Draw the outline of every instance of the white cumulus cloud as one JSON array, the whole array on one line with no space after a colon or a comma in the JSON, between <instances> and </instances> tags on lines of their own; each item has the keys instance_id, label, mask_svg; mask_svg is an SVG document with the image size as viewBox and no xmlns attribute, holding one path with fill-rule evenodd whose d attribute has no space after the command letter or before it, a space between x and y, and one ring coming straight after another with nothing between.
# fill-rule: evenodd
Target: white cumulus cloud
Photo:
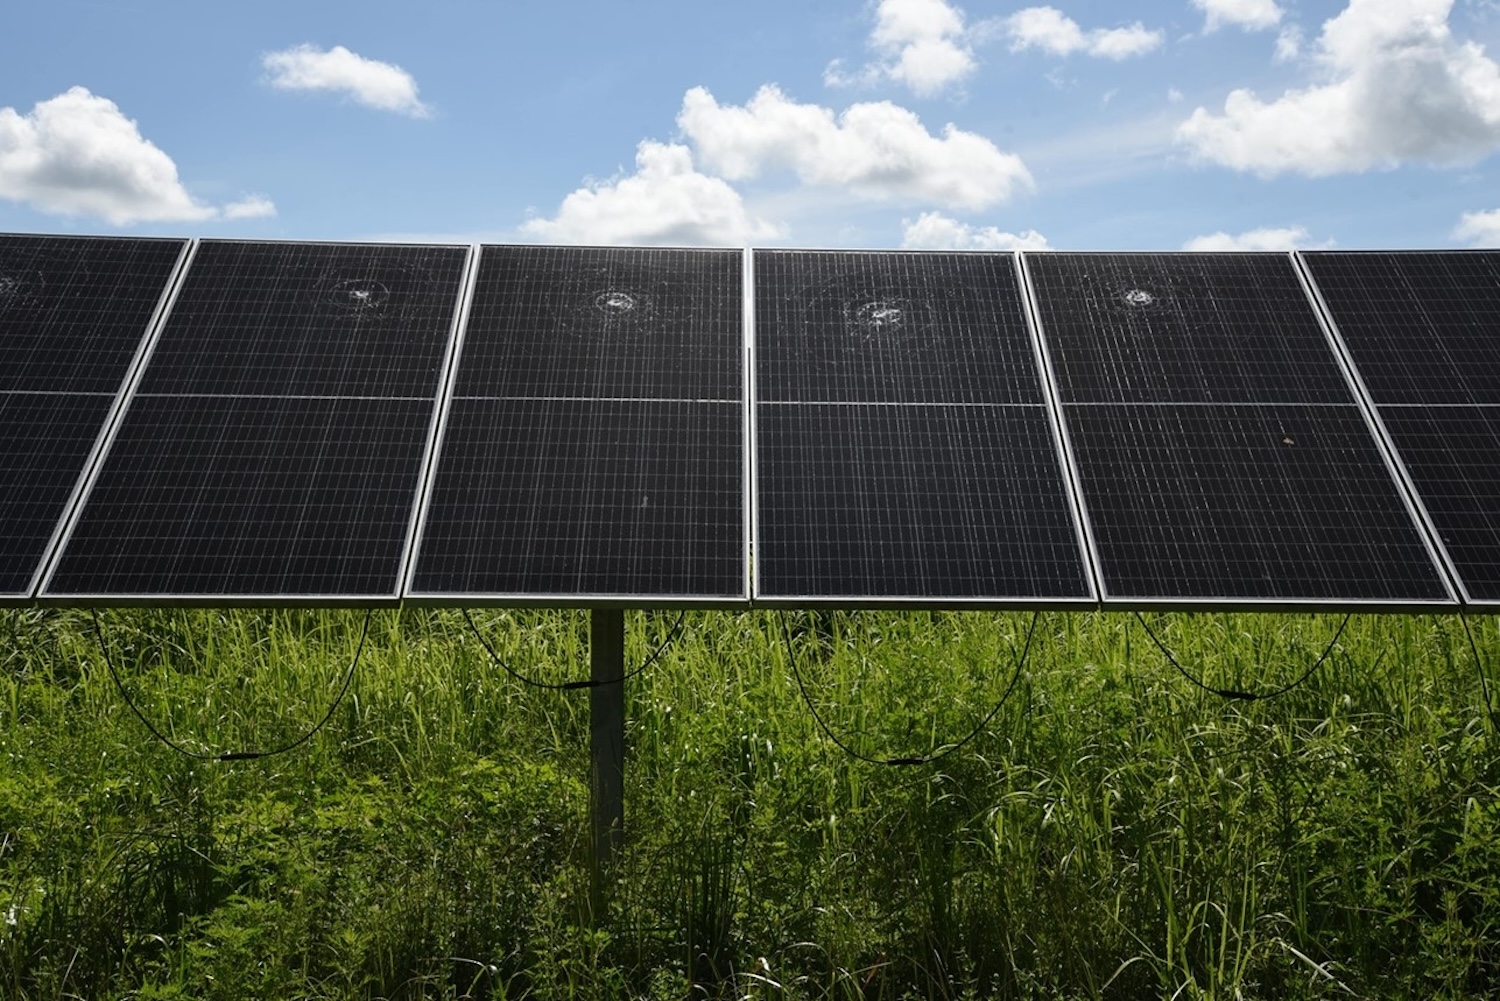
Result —
<instances>
[{"instance_id":1,"label":"white cumulus cloud","mask_svg":"<svg viewBox=\"0 0 1500 1001\"><path fill-rule=\"evenodd\" d=\"M1345 10L1324 24L1314 54L1324 82L1291 91L1268 103L1246 88L1230 92L1221 115L1200 107L1177 130L1177 139L1200 160L1266 176L1292 172L1316 176L1394 166L1408 160L1446 166L1473 162L1500 147L1500 67L1477 43L1455 40L1447 23L1453 0L1351 0Z\"/></svg>"},{"instance_id":2,"label":"white cumulus cloud","mask_svg":"<svg viewBox=\"0 0 1500 1001\"><path fill-rule=\"evenodd\" d=\"M1279 23L1283 15L1283 11L1274 0L1192 0L1194 6L1203 11L1206 17L1205 31L1212 32L1227 24L1247 30L1262 30L1271 28Z\"/></svg>"},{"instance_id":3,"label":"white cumulus cloud","mask_svg":"<svg viewBox=\"0 0 1500 1001\"><path fill-rule=\"evenodd\" d=\"M136 123L124 115L115 103L78 86L36 105L28 115L9 107L0 108L0 196L52 214L97 217L117 226L139 222L202 221L218 218L237 219L275 215L274 204L259 195L220 209L197 200L182 186L175 163L166 153L142 136Z\"/></svg>"},{"instance_id":4,"label":"white cumulus cloud","mask_svg":"<svg viewBox=\"0 0 1500 1001\"><path fill-rule=\"evenodd\" d=\"M1084 30L1078 23L1056 8L1041 5L1020 10L999 22L999 29L1009 37L1013 52L1035 47L1053 55L1064 56L1080 53L1098 57L1120 60L1150 52L1164 43L1162 31L1146 29L1140 21L1120 28Z\"/></svg>"},{"instance_id":5,"label":"white cumulus cloud","mask_svg":"<svg viewBox=\"0 0 1500 1001\"><path fill-rule=\"evenodd\" d=\"M1300 226L1256 228L1236 235L1232 235L1222 231L1194 238L1185 243L1183 249L1189 251L1283 251L1306 248L1310 245L1310 235L1305 227ZM1326 247L1332 245L1332 240L1319 245Z\"/></svg>"},{"instance_id":6,"label":"white cumulus cloud","mask_svg":"<svg viewBox=\"0 0 1500 1001\"><path fill-rule=\"evenodd\" d=\"M846 75L837 60L825 71L825 83L835 86L889 79L904 85L920 96L933 96L972 73L976 64L966 33L962 11L942 0L880 0L875 12L876 22L869 43L881 58L853 76Z\"/></svg>"},{"instance_id":7,"label":"white cumulus cloud","mask_svg":"<svg viewBox=\"0 0 1500 1001\"><path fill-rule=\"evenodd\" d=\"M419 99L417 83L410 73L396 65L363 57L342 46L337 46L325 51L307 43L265 54L261 59L270 84L278 89L326 91L341 93L368 107L418 117L430 116L430 108Z\"/></svg>"},{"instance_id":8,"label":"white cumulus cloud","mask_svg":"<svg viewBox=\"0 0 1500 1001\"><path fill-rule=\"evenodd\" d=\"M1460 221L1453 231L1454 238L1465 241L1477 246L1500 247L1500 209L1484 211L1467 212L1462 215Z\"/></svg>"},{"instance_id":9,"label":"white cumulus cloud","mask_svg":"<svg viewBox=\"0 0 1500 1001\"><path fill-rule=\"evenodd\" d=\"M567 244L694 245L735 246L780 235L779 228L750 216L739 193L723 180L696 171L691 152L686 146L645 140L638 145L634 174L588 185L567 195L554 218L529 220L521 227L527 234L551 242Z\"/></svg>"},{"instance_id":10,"label":"white cumulus cloud","mask_svg":"<svg viewBox=\"0 0 1500 1001\"><path fill-rule=\"evenodd\" d=\"M704 168L732 181L748 180L776 170L791 170L804 184L836 189L867 199L925 202L953 209L980 210L1003 202L1034 182L1020 157L1000 151L988 138L947 125L940 136L930 134L913 112L888 102L854 104L838 115L828 108L791 101L776 86L764 85L744 106L720 105L708 90L697 86L686 93L676 122L693 145Z\"/></svg>"},{"instance_id":11,"label":"white cumulus cloud","mask_svg":"<svg viewBox=\"0 0 1500 1001\"><path fill-rule=\"evenodd\" d=\"M940 250L984 250L997 251L1050 249L1047 239L1035 230L1028 230L1018 234L1002 231L995 226L977 227L966 224L937 212L926 212L914 221L903 221L903 247L907 249Z\"/></svg>"}]
</instances>

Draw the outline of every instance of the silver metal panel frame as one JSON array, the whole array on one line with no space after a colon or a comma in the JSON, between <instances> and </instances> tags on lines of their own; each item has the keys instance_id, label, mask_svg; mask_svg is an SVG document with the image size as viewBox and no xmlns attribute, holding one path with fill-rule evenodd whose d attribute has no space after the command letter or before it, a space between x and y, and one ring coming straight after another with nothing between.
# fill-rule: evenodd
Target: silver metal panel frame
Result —
<instances>
[{"instance_id":1,"label":"silver metal panel frame","mask_svg":"<svg viewBox=\"0 0 1500 1001\"><path fill-rule=\"evenodd\" d=\"M740 254L742 259L742 295L741 334L742 396L739 402L742 416L742 511L742 592L737 595L663 595L611 593L445 592L419 591L412 588L436 479L437 468L450 414L484 247L499 249L535 246L527 244L474 244L466 278L467 290L463 299L461 320L452 347L439 421L420 500L420 511L402 580L401 603L417 607L568 607L591 608L749 608L751 570L752 518L748 503L751 466L749 457L750 423L747 403L750 343L747 313L753 310L749 259L752 253L742 248L642 248ZM567 249L617 250L621 247L571 247ZM686 399L681 402L704 402Z\"/></svg>"},{"instance_id":2,"label":"silver metal panel frame","mask_svg":"<svg viewBox=\"0 0 1500 1001\"><path fill-rule=\"evenodd\" d=\"M1091 523L1082 500L1080 482L1070 440L1064 423L1054 368L1042 332L1038 303L1031 274L1024 254L1018 251L1013 253L1015 270L1023 299L1027 328L1032 340L1033 351L1053 433L1057 459L1071 505L1076 535L1091 596L1096 601L1102 600L1103 590L1102 576Z\"/></svg>"},{"instance_id":3,"label":"silver metal panel frame","mask_svg":"<svg viewBox=\"0 0 1500 1001\"><path fill-rule=\"evenodd\" d=\"M437 467L445 437L450 413L457 370L466 333L483 250L481 245L475 244L469 249L443 367L432 424L429 430L429 441L416 494L417 499L411 521L396 593L402 596L407 594L419 555L431 502Z\"/></svg>"},{"instance_id":4,"label":"silver metal panel frame","mask_svg":"<svg viewBox=\"0 0 1500 1001\"><path fill-rule=\"evenodd\" d=\"M91 495L107 457L141 382L203 240L194 238L187 261L183 263L167 302L162 305L156 324L118 401L116 415L67 522L66 530L54 550L35 600L40 604L57 607L398 607L401 602L399 585L411 543L409 525L407 542L396 568L398 586L388 593L370 594L288 594L98 593L56 594L48 590L62 556ZM375 242L213 239L212 243L288 246L452 248L472 251L464 245L427 243L393 244ZM447 350L451 352L454 332L450 324ZM459 303L463 301L463 280L461 275ZM435 393L433 403L435 411L441 399Z\"/></svg>"},{"instance_id":5,"label":"silver metal panel frame","mask_svg":"<svg viewBox=\"0 0 1500 1001\"><path fill-rule=\"evenodd\" d=\"M1457 607L1451 586L1435 559L1434 566L1449 596L1447 600L1431 599L1400 600L1317 598L1253 598L1230 595L1208 598L1133 596L1110 594L1091 522L1088 518L1086 496L1073 455L1066 422L1066 406L1058 395L1059 415L1069 456L1069 468L1077 479L1084 523L1087 529L1098 578L1100 610L1128 610L1195 611L1298 612L1339 611L1378 612L1447 611ZM1086 253L1114 256L1194 256L1224 252L1150 251L1120 252L1099 251ZM1043 352L1047 353L1046 337L1026 260L1033 252L1021 253L1029 293L1036 308L1037 329ZM1431 547L1406 497L1397 485L1408 505L1408 512L1422 535L1432 559ZM1281 256L1275 252L1233 251L1238 256ZM1307 286L1295 261L1294 252L1287 252L1305 292ZM1329 331L1322 323L1315 304L1309 299L1309 304L1327 339ZM1081 254L1086 252L1041 251L1039 255ZM1048 355L1048 379L1056 383ZM1390 471L1390 458L1382 451L1382 456ZM1360 399L1351 386L1356 406ZM1342 362L1330 341L1336 361ZM1347 382L1350 373L1340 365Z\"/></svg>"},{"instance_id":6,"label":"silver metal panel frame","mask_svg":"<svg viewBox=\"0 0 1500 1001\"><path fill-rule=\"evenodd\" d=\"M1420 528L1431 557L1438 567L1453 600L1468 606L1479 606L1470 594L1423 500L1367 386L1326 300L1301 251L1291 251L1293 264L1349 384L1413 518Z\"/></svg>"},{"instance_id":7,"label":"silver metal panel frame","mask_svg":"<svg viewBox=\"0 0 1500 1001\"><path fill-rule=\"evenodd\" d=\"M561 594L481 592L464 593L411 592L404 598L402 604L407 607L461 608L544 608L709 609L745 609L750 607L749 601L742 595L632 594L618 593L565 593Z\"/></svg>"},{"instance_id":8,"label":"silver metal panel frame","mask_svg":"<svg viewBox=\"0 0 1500 1001\"><path fill-rule=\"evenodd\" d=\"M134 365L121 391L103 439L98 445L94 459L82 488L78 492L61 534L55 544L37 592L38 600L46 601L52 578L96 483L106 457L114 442L165 326L201 245L201 240L193 239L184 262L180 263L178 273L165 302L160 304L155 323L140 349Z\"/></svg>"},{"instance_id":9,"label":"silver metal panel frame","mask_svg":"<svg viewBox=\"0 0 1500 1001\"><path fill-rule=\"evenodd\" d=\"M69 526L87 484L91 482L93 469L100 459L106 442L122 408L125 395L145 357L147 346L153 340L157 326L161 323L168 303L174 299L176 289L186 269L186 264L197 244L191 239L167 241L180 243L178 256L159 295L157 303L138 341L135 351L115 392L114 397L66 502L24 591L0 594L0 607L14 607L28 603L34 599L56 556L65 531Z\"/></svg>"},{"instance_id":10,"label":"silver metal panel frame","mask_svg":"<svg viewBox=\"0 0 1500 1001\"><path fill-rule=\"evenodd\" d=\"M758 469L756 459L757 426L755 420L755 345L753 333L755 328L755 274L754 251L745 247L740 251L742 258L741 364L742 368L742 469L743 557L742 596L747 603L753 599L758 575L755 571L756 541L759 534L758 509Z\"/></svg>"},{"instance_id":11,"label":"silver metal panel frame","mask_svg":"<svg viewBox=\"0 0 1500 1001\"><path fill-rule=\"evenodd\" d=\"M893 610L1082 610L1098 608L1098 593L1088 551L1082 548L1084 538L1080 535L1079 540L1086 595L1074 597L882 595L768 595L761 593L758 576L749 603L754 607L773 609L811 608L841 609L858 608ZM1018 252L984 250L924 251L902 250L824 250L796 248L783 250L767 249L764 253L833 253L854 255L883 256L906 254L938 253L993 258L1004 256L1011 258L1013 275L1017 278L1022 310L1022 320L1032 338L1033 352L1037 350L1037 337L1030 323L1031 297L1019 271ZM1075 506L1074 523L1075 533L1080 531L1077 502L1068 470L1062 470L1067 495ZM758 544L760 531L758 502L759 492L758 468L752 492L756 502L755 540ZM1038 374L1045 400L1051 396L1048 376L1039 369ZM798 406L819 405L812 401L784 401L773 405ZM1055 442L1057 433L1055 416L1049 415ZM757 401L751 393L751 408L754 415ZM749 375L753 387L754 371Z\"/></svg>"}]
</instances>

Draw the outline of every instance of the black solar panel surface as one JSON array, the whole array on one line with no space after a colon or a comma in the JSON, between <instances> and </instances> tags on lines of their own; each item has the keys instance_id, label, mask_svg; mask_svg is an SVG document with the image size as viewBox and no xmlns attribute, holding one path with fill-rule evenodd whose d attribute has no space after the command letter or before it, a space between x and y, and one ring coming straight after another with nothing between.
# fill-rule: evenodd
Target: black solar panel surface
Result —
<instances>
[{"instance_id":1,"label":"black solar panel surface","mask_svg":"<svg viewBox=\"0 0 1500 1001\"><path fill-rule=\"evenodd\" d=\"M203 242L45 592L50 595L224 599L311 597L354 599L395 598L466 255L461 248Z\"/></svg>"},{"instance_id":2,"label":"black solar panel surface","mask_svg":"<svg viewBox=\"0 0 1500 1001\"><path fill-rule=\"evenodd\" d=\"M717 599L743 597L745 590L742 254L732 251L519 247L484 248L409 593L448 598L509 596L535 600L587 596Z\"/></svg>"},{"instance_id":3,"label":"black solar panel surface","mask_svg":"<svg viewBox=\"0 0 1500 1001\"><path fill-rule=\"evenodd\" d=\"M27 596L47 550L168 283L186 241L42 236L0 236L0 595Z\"/></svg>"},{"instance_id":4,"label":"black solar panel surface","mask_svg":"<svg viewBox=\"0 0 1500 1001\"><path fill-rule=\"evenodd\" d=\"M1012 257L1001 255L760 251L755 258L758 514L756 577L758 595L769 598L1018 601L1088 599L1090 590Z\"/></svg>"},{"instance_id":5,"label":"black solar panel surface","mask_svg":"<svg viewBox=\"0 0 1500 1001\"><path fill-rule=\"evenodd\" d=\"M1500 386L1500 251L1450 251L1446 252L1320 252L1303 255L1325 303L1469 598L1500 603Z\"/></svg>"},{"instance_id":6,"label":"black solar panel surface","mask_svg":"<svg viewBox=\"0 0 1500 1001\"><path fill-rule=\"evenodd\" d=\"M1286 254L1048 254L1027 256L1043 331L1055 369L1085 506L1091 524L1107 599L1299 602L1441 602L1448 594Z\"/></svg>"}]
</instances>

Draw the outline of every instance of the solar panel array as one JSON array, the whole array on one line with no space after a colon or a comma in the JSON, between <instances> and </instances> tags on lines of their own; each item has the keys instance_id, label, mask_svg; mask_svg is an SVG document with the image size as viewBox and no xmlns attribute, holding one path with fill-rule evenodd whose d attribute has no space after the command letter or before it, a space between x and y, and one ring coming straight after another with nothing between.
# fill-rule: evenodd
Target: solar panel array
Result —
<instances>
[{"instance_id":1,"label":"solar panel array","mask_svg":"<svg viewBox=\"0 0 1500 1001\"><path fill-rule=\"evenodd\" d=\"M1486 252L1247 254L1035 254L755 251L400 246L0 236L0 603L761 604L1410 608L1500 604L1500 253Z\"/></svg>"}]
</instances>

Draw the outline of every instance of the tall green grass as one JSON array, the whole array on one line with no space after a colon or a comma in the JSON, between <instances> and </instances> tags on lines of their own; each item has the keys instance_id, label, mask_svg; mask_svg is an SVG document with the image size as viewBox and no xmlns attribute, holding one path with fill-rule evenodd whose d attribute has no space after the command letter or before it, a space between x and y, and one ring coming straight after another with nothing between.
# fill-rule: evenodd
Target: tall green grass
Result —
<instances>
[{"instance_id":1,"label":"tall green grass","mask_svg":"<svg viewBox=\"0 0 1500 1001\"><path fill-rule=\"evenodd\" d=\"M1142 998L1492 997L1500 993L1500 762L1464 629L1455 618L1357 617L1310 681L1274 701L1226 702L1183 680L1128 615L1044 613L1011 699L972 743L928 766L883 768L851 760L824 735L802 703L790 656L827 728L857 752L875 758L918 756L954 744L982 721L1004 691L1031 618L1025 614L788 613L784 629L776 613L688 613L682 634L648 672L628 683L627 844L612 870L607 914L589 914L587 693L530 689L496 668L457 612L376 611L351 690L320 735L293 754L242 763L192 760L153 741L112 687L86 612L5 612L0 679L0 992L6 998ZM273 747L295 738L324 715L359 641L363 612L102 612L107 644L140 710L178 744L201 754ZM1218 687L1265 691L1298 676L1335 634L1337 617L1202 615L1147 617L1181 663ZM587 676L587 615L506 611L475 615L497 653L513 668L552 683ZM665 638L673 617L628 613L627 660L638 664ZM1495 620L1474 621L1484 663L1500 663Z\"/></svg>"}]
</instances>

